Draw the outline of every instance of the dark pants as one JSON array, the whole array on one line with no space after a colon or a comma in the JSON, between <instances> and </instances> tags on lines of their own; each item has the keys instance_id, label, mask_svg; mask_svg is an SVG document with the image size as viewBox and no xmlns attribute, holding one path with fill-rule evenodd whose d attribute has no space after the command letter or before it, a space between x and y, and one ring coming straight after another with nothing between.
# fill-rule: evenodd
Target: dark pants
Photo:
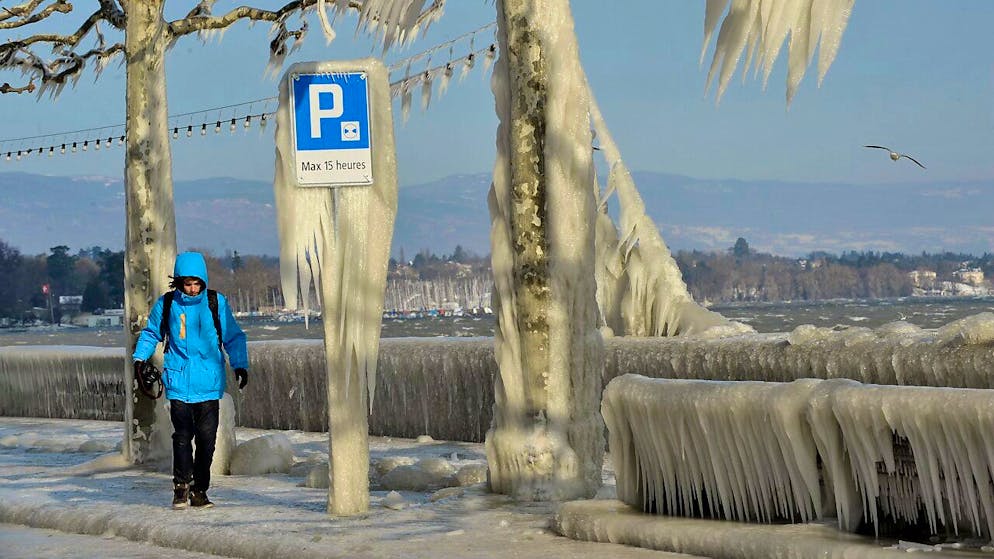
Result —
<instances>
[{"instance_id":1,"label":"dark pants","mask_svg":"<svg viewBox=\"0 0 994 559\"><path fill-rule=\"evenodd\" d=\"M173 461L174 483L192 483L191 489L205 491L209 488L210 472L215 446L219 417L219 400L212 400L191 404L176 400L170 400L170 414L174 431L173 438ZM196 453L195 457L191 443L194 439L196 443Z\"/></svg>"}]
</instances>

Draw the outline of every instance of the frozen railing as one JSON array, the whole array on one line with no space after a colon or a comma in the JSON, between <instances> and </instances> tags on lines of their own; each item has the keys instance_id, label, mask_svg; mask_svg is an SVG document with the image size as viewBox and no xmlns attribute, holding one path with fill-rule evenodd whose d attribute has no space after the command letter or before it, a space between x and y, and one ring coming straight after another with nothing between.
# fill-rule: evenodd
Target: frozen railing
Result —
<instances>
[{"instance_id":1,"label":"frozen railing","mask_svg":"<svg viewBox=\"0 0 994 559\"><path fill-rule=\"evenodd\" d=\"M994 390L866 385L850 380L805 379L784 383L651 379L637 375L624 375L611 380L604 392L602 411L609 433L609 443L615 467L619 500L647 511L673 515L716 518L753 522L808 521L826 516L837 518L840 528L852 531L864 524L913 527L937 534L941 528L990 536L994 527L994 437Z\"/></svg>"},{"instance_id":2,"label":"frozen railing","mask_svg":"<svg viewBox=\"0 0 994 559\"><path fill-rule=\"evenodd\" d=\"M853 328L841 331L803 326L789 333L740 335L713 339L705 335L668 338L606 338L604 382L622 373L637 373L648 377L786 382L801 378L848 378L871 384L994 388L994 337L990 312L954 322L938 330L923 330L906 323L894 323L877 329ZM409 437L427 434L439 439L482 441L492 416L494 378L497 373L491 338L391 338L381 340L370 430L372 434ZM120 420L124 415L124 352L121 348L37 347L0 347L0 415ZM324 430L327 425L324 355L321 340L287 340L249 343L252 381L237 404L239 425L262 428Z\"/></svg>"}]
</instances>

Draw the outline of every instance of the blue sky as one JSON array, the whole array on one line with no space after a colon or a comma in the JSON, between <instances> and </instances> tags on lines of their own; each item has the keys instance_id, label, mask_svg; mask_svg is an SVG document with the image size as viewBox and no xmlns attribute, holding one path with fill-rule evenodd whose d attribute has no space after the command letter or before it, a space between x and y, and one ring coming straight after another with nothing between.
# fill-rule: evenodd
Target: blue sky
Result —
<instances>
[{"instance_id":1,"label":"blue sky","mask_svg":"<svg viewBox=\"0 0 994 559\"><path fill-rule=\"evenodd\" d=\"M614 137L631 169L679 174L695 177L862 183L975 180L994 181L994 14L991 0L858 0L837 57L820 90L812 67L788 111L784 98L785 59L779 60L765 92L758 80L736 77L719 105L704 90L706 67L698 66L703 30L703 1L620 0L612 3L574 0L573 7L582 60ZM427 113L415 107L406 123L400 120L399 102L394 105L401 186L420 183L454 174L489 172L493 165L496 119L488 81L477 68L462 84L454 81L444 97L436 95ZM205 46L195 37L183 37L168 55L167 76L171 115L276 95L277 80L265 75L268 52L268 26L239 24ZM115 63L96 81L89 73L54 101L26 94L0 96L0 140L120 123L124 120L124 71ZM224 133L174 141L174 178L187 179L221 176L271 180L273 173L272 130ZM15 164L0 161L0 170L61 175L103 175L119 177L124 173L121 149L50 158L32 157ZM493 3L480 0L449 0L445 15L415 44L386 56L390 63L494 20ZM380 52L369 39L354 37L354 18L339 21L337 39L327 46L315 21L304 47L286 62L363 57ZM929 168L925 172L904 159L892 164L885 153L860 147L865 144L885 144L913 155ZM237 3L220 0L214 9L219 14ZM0 81L19 82L17 73L3 72ZM3 31L0 40L18 36L18 32ZM247 2L273 7L283 2Z\"/></svg>"}]
</instances>

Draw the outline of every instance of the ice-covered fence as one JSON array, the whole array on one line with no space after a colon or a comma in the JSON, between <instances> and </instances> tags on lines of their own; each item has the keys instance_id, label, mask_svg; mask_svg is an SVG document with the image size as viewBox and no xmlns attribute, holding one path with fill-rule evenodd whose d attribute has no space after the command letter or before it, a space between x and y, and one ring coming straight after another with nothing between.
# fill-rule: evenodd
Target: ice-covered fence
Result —
<instances>
[{"instance_id":1,"label":"ice-covered fence","mask_svg":"<svg viewBox=\"0 0 994 559\"><path fill-rule=\"evenodd\" d=\"M121 378L124 368L122 350L80 346L16 346L0 348L0 416L48 417L111 420L122 420L126 402L124 388Z\"/></svg>"},{"instance_id":2,"label":"ice-covered fence","mask_svg":"<svg viewBox=\"0 0 994 559\"><path fill-rule=\"evenodd\" d=\"M873 384L981 388L994 388L994 313L980 313L948 324L936 330L925 330L904 321L893 322L874 329L859 327L840 330L803 325L788 333L743 335L709 340L707 335L669 338L621 338L606 340L606 381L619 374L634 373L656 378L687 378L727 380L789 381L801 378L847 378Z\"/></svg>"},{"instance_id":3,"label":"ice-covered fence","mask_svg":"<svg viewBox=\"0 0 994 559\"><path fill-rule=\"evenodd\" d=\"M856 328L840 331L803 326L784 334L753 334L713 339L705 335L669 338L610 338L605 340L605 382L624 372L652 377L727 380L789 381L801 378L849 378L871 384L994 388L994 321L988 312L928 332L901 321L876 329ZM497 373L492 338L390 338L381 340L378 377L369 431L376 435L411 436L427 434L440 439L482 441L492 416L494 377ZM0 415L121 420L123 409L123 350L116 348L24 347L0 347ZM327 426L324 357L319 340L250 342L251 382L239 404L239 425L263 428L324 430Z\"/></svg>"},{"instance_id":4,"label":"ice-covered fence","mask_svg":"<svg viewBox=\"0 0 994 559\"><path fill-rule=\"evenodd\" d=\"M492 417L494 375L496 370L490 338L389 338L381 340L378 363L377 382L369 422L371 434L413 438L426 433L437 439L482 441ZM323 431L327 429L326 383L322 341L278 341L250 343L249 348L252 368L250 386L244 393L238 417L241 425L269 428Z\"/></svg>"},{"instance_id":5,"label":"ice-covered fence","mask_svg":"<svg viewBox=\"0 0 994 559\"><path fill-rule=\"evenodd\" d=\"M941 529L962 530L989 537L994 530L994 437L994 390L866 385L843 379L805 379L784 383L651 379L637 375L623 375L612 380L605 389L602 407L617 477L618 499L644 510L674 515L732 519L742 521L803 521L835 515L841 528L853 531L863 523L920 526L935 534ZM900 456L905 444L911 453Z\"/></svg>"},{"instance_id":6,"label":"ice-covered fence","mask_svg":"<svg viewBox=\"0 0 994 559\"><path fill-rule=\"evenodd\" d=\"M412 438L426 433L438 439L482 441L492 417L494 376L496 372L491 339L399 338L381 340L376 392L369 421L371 434ZM52 417L122 421L125 402L123 379L124 356L121 348L53 346L0 347L0 416ZM238 403L238 424L249 427L327 431L327 399L323 344L320 340L250 342L250 383Z\"/></svg>"}]
</instances>

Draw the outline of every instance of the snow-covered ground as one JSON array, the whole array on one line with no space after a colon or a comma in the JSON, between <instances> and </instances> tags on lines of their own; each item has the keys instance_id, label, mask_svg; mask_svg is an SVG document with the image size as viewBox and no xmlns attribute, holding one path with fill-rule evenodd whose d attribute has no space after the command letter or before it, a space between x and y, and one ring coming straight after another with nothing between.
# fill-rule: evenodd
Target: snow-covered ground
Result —
<instances>
[{"instance_id":1,"label":"snow-covered ground","mask_svg":"<svg viewBox=\"0 0 994 559\"><path fill-rule=\"evenodd\" d=\"M910 551L928 551L930 557L962 557L961 551L907 543L880 542L836 532L830 524L765 526L661 517L637 513L615 500L614 476L609 464L604 471L604 485L596 500L571 503L559 510L551 503L515 503L505 496L489 494L475 476L485 463L483 445L448 441L371 438L371 507L367 514L349 518L330 517L326 512L327 489L306 487L308 476L327 459L327 437L322 433L237 429L239 444L263 436L289 439L293 464L285 474L215 476L210 494L218 507L208 510L170 510L171 479L167 471L122 466L113 450L123 435L119 422L1 417L0 422L0 524L0 557L49 558L207 557L212 555L255 559L327 557L481 558L496 557L658 558L690 556L642 549L630 545L696 550L696 556L747 558L778 557L903 557ZM578 541L557 535L552 526L572 536L616 543ZM393 484L409 488L392 492L385 487ZM405 468L389 476L390 469Z\"/></svg>"},{"instance_id":2,"label":"snow-covered ground","mask_svg":"<svg viewBox=\"0 0 994 559\"><path fill-rule=\"evenodd\" d=\"M616 545L576 541L554 534L548 526L555 505L546 503L514 504L506 496L487 494L482 483L438 489L429 470L468 471L485 463L483 445L446 441L370 438L372 467L409 464L408 475L398 477L414 489L391 492L378 486L383 477L375 473L369 513L355 518L334 518L326 513L327 489L303 487L312 466L327 460L327 434L290 431L277 432L238 428L238 443L264 435L286 436L292 444L294 466L289 473L248 476L214 476L210 493L215 509L171 511L171 475L164 471L121 467L113 454L99 454L115 448L122 436L122 424L114 422L0 417L0 522L86 534L100 541L80 543L101 552L74 557L104 557L100 542L110 538L117 545L124 539L151 546L148 556L156 557L160 546L217 555L263 559L323 557L581 557L585 559L681 556ZM23 532L7 526L0 538L12 537L19 550L41 538L35 531ZM47 546L31 557L62 557ZM0 557L9 557L1 544ZM77 547L71 538L63 545Z\"/></svg>"},{"instance_id":3,"label":"snow-covered ground","mask_svg":"<svg viewBox=\"0 0 994 559\"><path fill-rule=\"evenodd\" d=\"M90 536L67 533L49 529L39 529L27 527L22 525L0 524L0 557L7 559L203 559L210 559L218 556L134 542L118 536Z\"/></svg>"}]
</instances>

